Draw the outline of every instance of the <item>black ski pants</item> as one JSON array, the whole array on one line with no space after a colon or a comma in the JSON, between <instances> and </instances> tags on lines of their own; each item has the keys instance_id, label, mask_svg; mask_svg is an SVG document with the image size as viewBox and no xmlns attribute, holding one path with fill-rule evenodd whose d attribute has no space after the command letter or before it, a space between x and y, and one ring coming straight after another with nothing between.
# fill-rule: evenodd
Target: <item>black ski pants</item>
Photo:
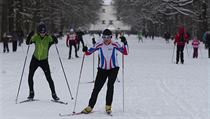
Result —
<instances>
[{"instance_id":1,"label":"black ski pants","mask_svg":"<svg viewBox=\"0 0 210 119\"><path fill-rule=\"evenodd\" d=\"M33 55L29 68L29 74L28 78L29 90L30 92L34 92L34 88L33 85L34 87L33 77L35 72L38 67L41 67L44 72L45 75L50 87L52 95L53 94L55 94L55 88L54 83L51 77L50 70L49 66L48 59L39 61L40 60L37 60Z\"/></svg>"},{"instance_id":2,"label":"black ski pants","mask_svg":"<svg viewBox=\"0 0 210 119\"><path fill-rule=\"evenodd\" d=\"M210 46L208 46L208 58L210 58Z\"/></svg>"},{"instance_id":3,"label":"black ski pants","mask_svg":"<svg viewBox=\"0 0 210 119\"><path fill-rule=\"evenodd\" d=\"M194 48L193 57L194 58L198 58L198 48Z\"/></svg>"},{"instance_id":4,"label":"black ski pants","mask_svg":"<svg viewBox=\"0 0 210 119\"><path fill-rule=\"evenodd\" d=\"M100 68L98 68L98 70L94 86L91 96L90 100L89 101L89 106L92 108L94 108L94 106L97 100L98 95L103 86L106 81L107 77L108 79L107 87L106 98L106 105L110 105L111 107L113 99L114 88L114 84L116 80L119 68L119 67L116 68L114 68L110 70L104 70Z\"/></svg>"},{"instance_id":5,"label":"black ski pants","mask_svg":"<svg viewBox=\"0 0 210 119\"><path fill-rule=\"evenodd\" d=\"M17 50L17 40L16 40L12 42L12 46L13 52L16 52Z\"/></svg>"},{"instance_id":6,"label":"black ski pants","mask_svg":"<svg viewBox=\"0 0 210 119\"><path fill-rule=\"evenodd\" d=\"M177 44L177 48L176 59L176 63L178 63L180 58L181 58L181 63L184 63L184 46L178 46Z\"/></svg>"},{"instance_id":7,"label":"black ski pants","mask_svg":"<svg viewBox=\"0 0 210 119\"><path fill-rule=\"evenodd\" d=\"M69 60L71 58L72 50L72 46L74 46L75 50L75 54L76 58L78 55L77 54L77 50L76 43L70 43L69 46Z\"/></svg>"},{"instance_id":8,"label":"black ski pants","mask_svg":"<svg viewBox=\"0 0 210 119\"><path fill-rule=\"evenodd\" d=\"M81 42L83 47L84 47L84 43L83 39L79 39L77 45L77 49L79 52L80 46L80 42Z\"/></svg>"},{"instance_id":9,"label":"black ski pants","mask_svg":"<svg viewBox=\"0 0 210 119\"><path fill-rule=\"evenodd\" d=\"M4 42L3 45L3 52L7 52L5 51L9 52L9 49L8 42Z\"/></svg>"}]
</instances>

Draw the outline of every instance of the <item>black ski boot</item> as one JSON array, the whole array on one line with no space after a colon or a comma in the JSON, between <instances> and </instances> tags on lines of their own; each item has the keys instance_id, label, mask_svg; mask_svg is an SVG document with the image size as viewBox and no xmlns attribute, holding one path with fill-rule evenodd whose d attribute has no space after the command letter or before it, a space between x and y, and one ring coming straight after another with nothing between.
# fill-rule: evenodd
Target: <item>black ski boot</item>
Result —
<instances>
[{"instance_id":1,"label":"black ski boot","mask_svg":"<svg viewBox=\"0 0 210 119\"><path fill-rule=\"evenodd\" d=\"M77 58L79 58L79 56L77 55L74 56Z\"/></svg>"},{"instance_id":2,"label":"black ski boot","mask_svg":"<svg viewBox=\"0 0 210 119\"><path fill-rule=\"evenodd\" d=\"M52 98L56 101L60 100L60 98L56 96L58 95L54 94L56 93L52 94Z\"/></svg>"},{"instance_id":3,"label":"black ski boot","mask_svg":"<svg viewBox=\"0 0 210 119\"><path fill-rule=\"evenodd\" d=\"M31 90L28 97L26 97L30 100L33 100L34 96L34 92L32 91Z\"/></svg>"}]
</instances>

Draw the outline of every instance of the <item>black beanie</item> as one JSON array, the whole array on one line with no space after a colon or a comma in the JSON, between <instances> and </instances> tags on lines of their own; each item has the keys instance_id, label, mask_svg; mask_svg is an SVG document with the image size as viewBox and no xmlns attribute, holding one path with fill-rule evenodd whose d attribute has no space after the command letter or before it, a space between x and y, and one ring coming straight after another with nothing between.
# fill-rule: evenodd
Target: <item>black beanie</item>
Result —
<instances>
[{"instance_id":1,"label":"black beanie","mask_svg":"<svg viewBox=\"0 0 210 119\"><path fill-rule=\"evenodd\" d=\"M112 35L112 33L109 29L105 29L103 32L103 35Z\"/></svg>"},{"instance_id":2,"label":"black beanie","mask_svg":"<svg viewBox=\"0 0 210 119\"><path fill-rule=\"evenodd\" d=\"M46 33L47 30L45 24L44 23L40 23L37 30L39 33Z\"/></svg>"}]
</instances>

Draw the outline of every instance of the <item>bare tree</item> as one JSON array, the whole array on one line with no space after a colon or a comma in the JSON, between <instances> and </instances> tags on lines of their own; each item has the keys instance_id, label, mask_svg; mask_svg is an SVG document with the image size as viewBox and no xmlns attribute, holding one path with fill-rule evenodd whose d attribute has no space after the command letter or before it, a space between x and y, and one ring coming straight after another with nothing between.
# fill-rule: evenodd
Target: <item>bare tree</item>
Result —
<instances>
[{"instance_id":1,"label":"bare tree","mask_svg":"<svg viewBox=\"0 0 210 119\"><path fill-rule=\"evenodd\" d=\"M94 22L98 19L98 10L99 10L101 6L102 0L29 0L14 0L19 2L21 1L21 9L16 10L18 15L21 22L15 22L21 26L26 27L23 29L31 30L35 30L36 27L38 22L42 21L46 23L48 25L50 32L54 32L60 30L58 31L71 27L76 28L87 25ZM15 6L14 9L16 9Z\"/></svg>"},{"instance_id":2,"label":"bare tree","mask_svg":"<svg viewBox=\"0 0 210 119\"><path fill-rule=\"evenodd\" d=\"M206 31L208 27L207 27L209 23L209 15L207 11L210 7L206 3L210 4L208 0L115 0L115 4L117 12L117 13L121 18L124 22L130 24L133 28L133 29L137 30L156 31L156 35L161 35L164 31L165 30L169 31L172 33L176 33L177 28L181 25L187 26L187 30L193 34L200 36L201 36L202 32Z\"/></svg>"}]
</instances>

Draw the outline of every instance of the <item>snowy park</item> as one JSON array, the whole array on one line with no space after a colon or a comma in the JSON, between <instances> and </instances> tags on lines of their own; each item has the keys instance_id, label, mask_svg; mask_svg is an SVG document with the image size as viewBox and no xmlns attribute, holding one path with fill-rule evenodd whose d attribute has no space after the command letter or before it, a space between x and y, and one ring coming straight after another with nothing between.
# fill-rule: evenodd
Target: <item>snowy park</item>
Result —
<instances>
[{"instance_id":1,"label":"snowy park","mask_svg":"<svg viewBox=\"0 0 210 119\"><path fill-rule=\"evenodd\" d=\"M65 43L66 36L58 40L57 46L65 72L74 100L71 99L59 58L55 45L52 45L49 51L49 63L53 80L57 94L61 101L68 102L67 105L51 102L51 93L43 71L39 68L35 73L34 78L34 85L35 95L34 99L38 99L39 101L20 103L18 103L26 99L29 93L28 86L28 81L29 65L34 49L34 44L30 45L28 55L18 98L17 105L15 101L28 46L24 43L16 52L6 53L0 53L0 119L72 119L99 119L103 118L122 119L209 119L210 105L210 75L208 55L203 43L200 44L198 52L198 58L192 58L193 48L192 50L191 40L184 50L184 64L176 64L175 62L176 48L171 40L167 44L162 37L155 37L154 40L147 38L143 38L143 43L138 41L137 35L130 35L126 37L129 47L129 54L124 57L124 75L122 69L122 56L120 52L118 55L120 68L117 79L115 83L114 97L112 107L113 117L106 115L105 110L106 83L98 95L98 99L92 113L65 117L60 117L59 114L71 114L75 105L75 98L77 89L83 54L81 50L78 52L79 58L68 59L68 49ZM75 110L76 112L80 112L83 108L87 106L93 87L93 83L89 83L94 80L97 70L97 53L93 54L95 55L85 56L78 93ZM83 38L85 43L88 47L92 46L91 36L86 34Z\"/></svg>"}]
</instances>

